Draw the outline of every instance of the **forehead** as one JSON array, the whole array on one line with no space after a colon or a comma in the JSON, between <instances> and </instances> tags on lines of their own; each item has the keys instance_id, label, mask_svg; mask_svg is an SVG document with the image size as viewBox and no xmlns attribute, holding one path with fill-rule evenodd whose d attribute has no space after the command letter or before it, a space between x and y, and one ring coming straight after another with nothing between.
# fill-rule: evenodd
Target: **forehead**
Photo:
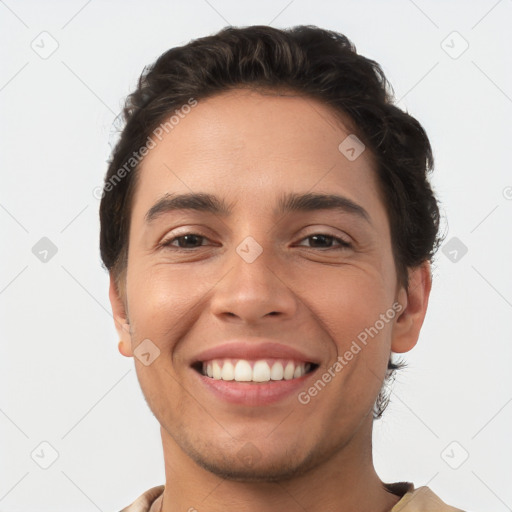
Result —
<instances>
[{"instance_id":1,"label":"forehead","mask_svg":"<svg viewBox=\"0 0 512 512\"><path fill-rule=\"evenodd\" d=\"M146 156L141 165L132 213L134 217L141 218L155 201L167 193L213 193L229 199L230 204L239 204L254 211L269 206L285 192L308 192L339 193L356 203L364 203L367 210L382 210L373 156L366 148L356 159L349 158L342 150L354 140L354 127L349 118L342 118L320 101L290 93L280 94L273 92L246 90L233 90L198 102L195 107L186 109L162 130L159 138L153 138L156 145ZM356 146L356 151L360 151L363 146Z\"/></svg>"}]
</instances>

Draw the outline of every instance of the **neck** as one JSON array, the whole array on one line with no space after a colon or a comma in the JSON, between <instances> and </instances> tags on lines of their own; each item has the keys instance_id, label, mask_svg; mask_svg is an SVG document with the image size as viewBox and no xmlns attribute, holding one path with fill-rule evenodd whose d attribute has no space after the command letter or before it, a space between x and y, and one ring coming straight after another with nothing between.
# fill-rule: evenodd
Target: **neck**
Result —
<instances>
[{"instance_id":1,"label":"neck","mask_svg":"<svg viewBox=\"0 0 512 512\"><path fill-rule=\"evenodd\" d=\"M227 512L243 510L247 512L282 512L284 506L288 512L322 512L326 510L370 512L389 512L399 500L398 496L386 491L373 466L372 453L372 420L366 423L347 444L304 474L286 480L275 482L243 482L224 479L200 467L184 453L167 432L161 428L165 464L166 482L161 512Z\"/></svg>"}]
</instances>

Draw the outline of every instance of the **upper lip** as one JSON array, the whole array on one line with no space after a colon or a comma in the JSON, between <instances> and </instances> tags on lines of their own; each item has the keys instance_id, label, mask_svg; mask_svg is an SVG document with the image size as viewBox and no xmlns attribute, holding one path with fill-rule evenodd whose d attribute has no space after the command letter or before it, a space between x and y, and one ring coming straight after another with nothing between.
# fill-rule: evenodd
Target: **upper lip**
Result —
<instances>
[{"instance_id":1,"label":"upper lip","mask_svg":"<svg viewBox=\"0 0 512 512\"><path fill-rule=\"evenodd\" d=\"M289 359L317 364L319 363L318 357L307 354L294 347L270 341L256 341L240 340L238 341L231 341L205 350L196 355L193 359L192 363L202 362L211 360L228 358L235 359L256 360L269 358L282 359Z\"/></svg>"}]
</instances>

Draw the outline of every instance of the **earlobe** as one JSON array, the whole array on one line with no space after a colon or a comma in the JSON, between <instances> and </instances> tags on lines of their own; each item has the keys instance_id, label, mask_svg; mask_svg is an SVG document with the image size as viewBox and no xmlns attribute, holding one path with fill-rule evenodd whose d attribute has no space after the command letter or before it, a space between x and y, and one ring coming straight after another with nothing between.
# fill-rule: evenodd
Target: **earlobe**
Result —
<instances>
[{"instance_id":1,"label":"earlobe","mask_svg":"<svg viewBox=\"0 0 512 512\"><path fill-rule=\"evenodd\" d=\"M133 357L131 338L130 327L123 299L118 291L112 271L110 274L109 297L114 317L115 327L120 339L118 345L118 349L121 354L127 357Z\"/></svg>"},{"instance_id":2,"label":"earlobe","mask_svg":"<svg viewBox=\"0 0 512 512\"><path fill-rule=\"evenodd\" d=\"M130 357L133 356L133 355L130 349L127 350L124 344L123 340L120 340L118 344L118 349L121 354L126 357Z\"/></svg>"},{"instance_id":3,"label":"earlobe","mask_svg":"<svg viewBox=\"0 0 512 512\"><path fill-rule=\"evenodd\" d=\"M431 274L430 263L427 261L417 267L409 269L409 280L407 289L401 288L399 295L399 301L403 309L396 321L393 330L393 337L391 346L391 350L396 353L403 353L412 349L417 343L422 325L426 314L431 286Z\"/></svg>"}]
</instances>

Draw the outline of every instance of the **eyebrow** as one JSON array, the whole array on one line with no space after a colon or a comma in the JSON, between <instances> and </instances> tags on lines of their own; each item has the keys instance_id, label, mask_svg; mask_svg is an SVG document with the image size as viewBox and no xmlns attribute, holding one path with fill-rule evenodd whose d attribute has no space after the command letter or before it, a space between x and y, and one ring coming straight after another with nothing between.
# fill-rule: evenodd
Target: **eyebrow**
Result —
<instances>
[{"instance_id":1,"label":"eyebrow","mask_svg":"<svg viewBox=\"0 0 512 512\"><path fill-rule=\"evenodd\" d=\"M190 193L177 195L168 193L156 202L147 212L145 216L146 223L150 223L163 214L178 210L193 210L203 212L211 213L216 215L227 216L231 213L230 207L221 199L214 195L203 193Z\"/></svg>"},{"instance_id":2,"label":"eyebrow","mask_svg":"<svg viewBox=\"0 0 512 512\"><path fill-rule=\"evenodd\" d=\"M350 199L339 195L316 193L289 193L282 195L273 214L280 215L293 212L307 212L321 210L332 210L355 215L371 224L370 217L364 208ZM232 208L222 199L214 195L205 193L187 193L185 194L166 194L153 205L147 212L145 216L146 223L150 223L165 213L180 210L190 210L209 213L225 217L231 214Z\"/></svg>"},{"instance_id":3,"label":"eyebrow","mask_svg":"<svg viewBox=\"0 0 512 512\"><path fill-rule=\"evenodd\" d=\"M289 193L282 196L279 202L276 213L281 214L298 211L303 212L321 210L332 210L355 215L363 219L371 224L369 213L363 207L346 197L333 194L311 193L299 194L293 193Z\"/></svg>"}]
</instances>

